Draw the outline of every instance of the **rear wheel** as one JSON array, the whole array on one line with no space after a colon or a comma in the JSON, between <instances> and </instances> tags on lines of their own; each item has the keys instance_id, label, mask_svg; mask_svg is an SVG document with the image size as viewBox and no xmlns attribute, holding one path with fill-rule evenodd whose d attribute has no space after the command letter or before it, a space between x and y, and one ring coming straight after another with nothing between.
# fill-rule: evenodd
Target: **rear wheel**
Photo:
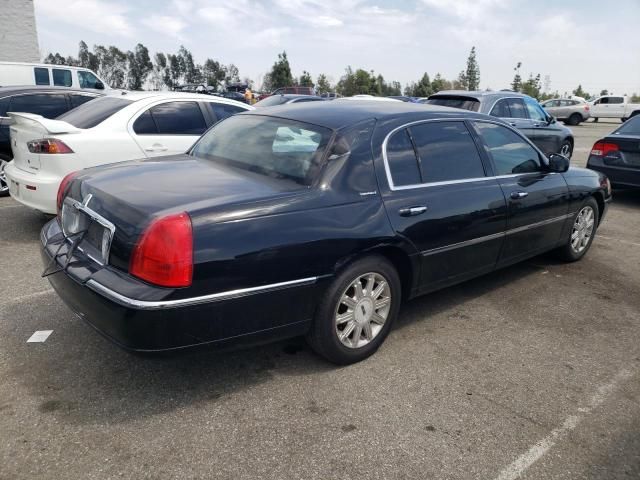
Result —
<instances>
[{"instance_id":1,"label":"rear wheel","mask_svg":"<svg viewBox=\"0 0 640 480\"><path fill-rule=\"evenodd\" d=\"M375 353L386 337L399 311L401 296L401 286L398 274L392 264L383 257L375 255L356 261L343 270L335 279L324 295L317 309L312 327L307 336L307 341L316 352L333 363L345 365L360 361Z\"/></svg>"},{"instance_id":2,"label":"rear wheel","mask_svg":"<svg viewBox=\"0 0 640 480\"><path fill-rule=\"evenodd\" d=\"M573 113L569 118L567 122L569 125L574 126L579 125L579 123L583 120L581 115L578 113Z\"/></svg>"},{"instance_id":3,"label":"rear wheel","mask_svg":"<svg viewBox=\"0 0 640 480\"><path fill-rule=\"evenodd\" d=\"M582 258L588 251L593 241L597 229L599 218L599 212L597 202L591 197L586 200L578 211L573 220L573 224L568 238L565 244L556 251L562 259L569 262L577 261Z\"/></svg>"},{"instance_id":4,"label":"rear wheel","mask_svg":"<svg viewBox=\"0 0 640 480\"><path fill-rule=\"evenodd\" d=\"M9 190L8 181L5 174L5 168L7 164L11 159L4 155L0 155L0 197L9 196Z\"/></svg>"},{"instance_id":5,"label":"rear wheel","mask_svg":"<svg viewBox=\"0 0 640 480\"><path fill-rule=\"evenodd\" d=\"M597 123L598 121L598 117L594 117L593 120L594 123Z\"/></svg>"}]
</instances>

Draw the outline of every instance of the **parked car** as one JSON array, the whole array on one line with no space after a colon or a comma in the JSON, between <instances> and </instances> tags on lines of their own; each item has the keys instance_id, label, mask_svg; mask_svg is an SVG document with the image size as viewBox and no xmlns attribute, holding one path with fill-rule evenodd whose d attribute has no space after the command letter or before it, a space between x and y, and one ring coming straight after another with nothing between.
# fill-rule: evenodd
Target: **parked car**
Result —
<instances>
[{"instance_id":1,"label":"parked car","mask_svg":"<svg viewBox=\"0 0 640 480\"><path fill-rule=\"evenodd\" d=\"M289 87L284 87L276 89L275 91L271 92L271 95L284 95L288 94L303 95L315 95L315 91L314 87L304 86L287 86Z\"/></svg>"},{"instance_id":2,"label":"parked car","mask_svg":"<svg viewBox=\"0 0 640 480\"><path fill-rule=\"evenodd\" d=\"M0 62L0 86L59 86L93 91L97 93L111 93L111 88L91 70L86 68L63 65L41 64L10 62ZM114 94L118 92L113 90Z\"/></svg>"},{"instance_id":3,"label":"parked car","mask_svg":"<svg viewBox=\"0 0 640 480\"><path fill-rule=\"evenodd\" d=\"M575 99L551 99L541 103L541 106L552 116L568 125L576 126L590 118L590 106L586 101Z\"/></svg>"},{"instance_id":4,"label":"parked car","mask_svg":"<svg viewBox=\"0 0 640 480\"><path fill-rule=\"evenodd\" d=\"M213 95L243 103L247 103L246 102L244 94L238 91L227 91L223 92L220 92Z\"/></svg>"},{"instance_id":5,"label":"parked car","mask_svg":"<svg viewBox=\"0 0 640 480\"><path fill-rule=\"evenodd\" d=\"M605 174L609 177L614 187L631 187L640 188L640 115L636 115L611 133L595 143L588 158L587 167Z\"/></svg>"},{"instance_id":6,"label":"parked car","mask_svg":"<svg viewBox=\"0 0 640 480\"><path fill-rule=\"evenodd\" d=\"M58 198L60 216L43 227L43 258L51 284L70 308L106 336L128 349L151 351L181 348L198 344L249 343L305 334L316 351L333 362L345 364L365 359L381 345L398 314L400 302L554 249L567 261L579 260L588 251L611 196L605 175L590 170L570 167L567 158L553 153L549 159L518 131L501 120L477 113L403 103L331 101L281 106L234 115L209 130L186 155L114 164L69 175L61 183Z\"/></svg>"},{"instance_id":7,"label":"parked car","mask_svg":"<svg viewBox=\"0 0 640 480\"><path fill-rule=\"evenodd\" d=\"M596 98L591 104L591 115L596 123L599 118L619 118L623 122L636 115L640 114L640 104L631 102L631 100L628 96L607 95Z\"/></svg>"},{"instance_id":8,"label":"parked car","mask_svg":"<svg viewBox=\"0 0 640 480\"><path fill-rule=\"evenodd\" d=\"M536 100L526 95L510 91L453 91L442 91L430 96L425 103L435 105L446 106L484 113L503 119L512 126L518 128L546 154L559 153L570 158L574 147L574 138L571 130L557 122L551 115L547 114Z\"/></svg>"},{"instance_id":9,"label":"parked car","mask_svg":"<svg viewBox=\"0 0 640 480\"><path fill-rule=\"evenodd\" d=\"M10 131L15 159L5 167L5 172L10 192L14 199L27 206L48 214L56 214L56 195L60 182L66 174L83 168L144 157L153 157L186 152L205 130L218 121L236 113L251 109L248 105L217 97L197 94L177 93L138 92L120 96L105 96L89 104L84 104L52 121L40 115L24 113L8 113L13 121Z\"/></svg>"},{"instance_id":10,"label":"parked car","mask_svg":"<svg viewBox=\"0 0 640 480\"><path fill-rule=\"evenodd\" d=\"M28 87L0 87L0 197L9 195L9 187L4 171L7 164L14 158L10 142L10 136L9 125L11 120L6 113L10 111L19 111L37 114L47 118L54 118L88 101L103 95L82 90L59 87Z\"/></svg>"},{"instance_id":11,"label":"parked car","mask_svg":"<svg viewBox=\"0 0 640 480\"><path fill-rule=\"evenodd\" d=\"M282 95L272 95L257 102L254 106L257 107L266 107L285 104L306 102L321 101L326 100L320 96L306 95L284 94Z\"/></svg>"},{"instance_id":12,"label":"parked car","mask_svg":"<svg viewBox=\"0 0 640 480\"><path fill-rule=\"evenodd\" d=\"M361 101L365 100L368 101L391 102L397 103L398 102L403 102L400 100L388 97L375 96L367 94L358 94L348 97L342 97L336 100L341 102L344 101Z\"/></svg>"},{"instance_id":13,"label":"parked car","mask_svg":"<svg viewBox=\"0 0 640 480\"><path fill-rule=\"evenodd\" d=\"M406 96L389 96L386 98L403 101L403 102L407 102L416 103L418 99L416 97Z\"/></svg>"}]
</instances>

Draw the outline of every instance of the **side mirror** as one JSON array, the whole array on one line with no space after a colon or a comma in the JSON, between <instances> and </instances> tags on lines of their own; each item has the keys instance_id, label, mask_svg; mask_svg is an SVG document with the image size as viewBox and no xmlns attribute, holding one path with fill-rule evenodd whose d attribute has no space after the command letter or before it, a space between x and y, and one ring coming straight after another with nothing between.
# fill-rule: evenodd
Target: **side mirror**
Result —
<instances>
[{"instance_id":1,"label":"side mirror","mask_svg":"<svg viewBox=\"0 0 640 480\"><path fill-rule=\"evenodd\" d=\"M570 160L563 155L555 153L549 154L549 170L553 172L562 173L566 172L569 168L570 164Z\"/></svg>"},{"instance_id":2,"label":"side mirror","mask_svg":"<svg viewBox=\"0 0 640 480\"><path fill-rule=\"evenodd\" d=\"M556 118L553 116L548 116L547 119L547 123L548 125L555 124L556 122Z\"/></svg>"},{"instance_id":3,"label":"side mirror","mask_svg":"<svg viewBox=\"0 0 640 480\"><path fill-rule=\"evenodd\" d=\"M105 89L105 88L104 84L100 81L96 81L94 87L96 88L94 89L99 89L101 90Z\"/></svg>"}]
</instances>

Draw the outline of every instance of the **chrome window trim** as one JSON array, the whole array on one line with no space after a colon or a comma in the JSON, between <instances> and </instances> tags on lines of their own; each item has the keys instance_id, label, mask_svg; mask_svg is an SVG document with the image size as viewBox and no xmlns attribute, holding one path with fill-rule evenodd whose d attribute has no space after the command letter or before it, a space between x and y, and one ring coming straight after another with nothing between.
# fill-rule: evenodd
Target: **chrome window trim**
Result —
<instances>
[{"instance_id":1,"label":"chrome window trim","mask_svg":"<svg viewBox=\"0 0 640 480\"><path fill-rule=\"evenodd\" d=\"M382 143L382 154L385 173L390 191L397 191L420 188L447 185L468 183L506 178L519 177L519 176L543 173L543 172L533 172L480 177L445 181L396 186L393 182L387 155L387 144L392 135L401 130L414 125L431 122L454 121L459 121L484 122L499 125L513 131L528 144L534 148L540 155L544 156L536 146L527 138L523 136L521 132L511 126L506 124L502 121L495 121L490 119L471 117L458 117L454 118L443 118L419 120L406 123L391 130L385 137ZM556 173L554 172L544 172L546 173Z\"/></svg>"},{"instance_id":2,"label":"chrome window trim","mask_svg":"<svg viewBox=\"0 0 640 480\"><path fill-rule=\"evenodd\" d=\"M114 291L93 279L87 281L86 286L95 292L109 299L118 304L128 308L132 308L140 310L157 310L167 308L174 308L190 306L239 298L251 295L270 292L298 286L314 285L319 277L315 276L300 279L253 287L232 290L201 296L175 300L153 301L148 301L131 298Z\"/></svg>"},{"instance_id":3,"label":"chrome window trim","mask_svg":"<svg viewBox=\"0 0 640 480\"><path fill-rule=\"evenodd\" d=\"M435 254L441 253L459 248L473 245L507 236L529 230L567 219L573 217L577 212L573 212L561 216L555 217L520 227L515 228L502 232L481 237L474 238L469 240L431 249L420 252L421 256L429 256Z\"/></svg>"}]
</instances>

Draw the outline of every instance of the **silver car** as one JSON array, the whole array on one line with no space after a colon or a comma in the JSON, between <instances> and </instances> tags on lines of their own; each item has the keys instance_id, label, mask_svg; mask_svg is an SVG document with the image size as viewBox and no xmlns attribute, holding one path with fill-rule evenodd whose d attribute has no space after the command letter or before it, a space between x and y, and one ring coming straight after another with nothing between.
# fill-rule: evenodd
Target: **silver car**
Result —
<instances>
[{"instance_id":1,"label":"silver car","mask_svg":"<svg viewBox=\"0 0 640 480\"><path fill-rule=\"evenodd\" d=\"M541 103L542 107L550 114L566 124L574 126L590 118L590 108L588 103L577 99L551 99Z\"/></svg>"}]
</instances>

